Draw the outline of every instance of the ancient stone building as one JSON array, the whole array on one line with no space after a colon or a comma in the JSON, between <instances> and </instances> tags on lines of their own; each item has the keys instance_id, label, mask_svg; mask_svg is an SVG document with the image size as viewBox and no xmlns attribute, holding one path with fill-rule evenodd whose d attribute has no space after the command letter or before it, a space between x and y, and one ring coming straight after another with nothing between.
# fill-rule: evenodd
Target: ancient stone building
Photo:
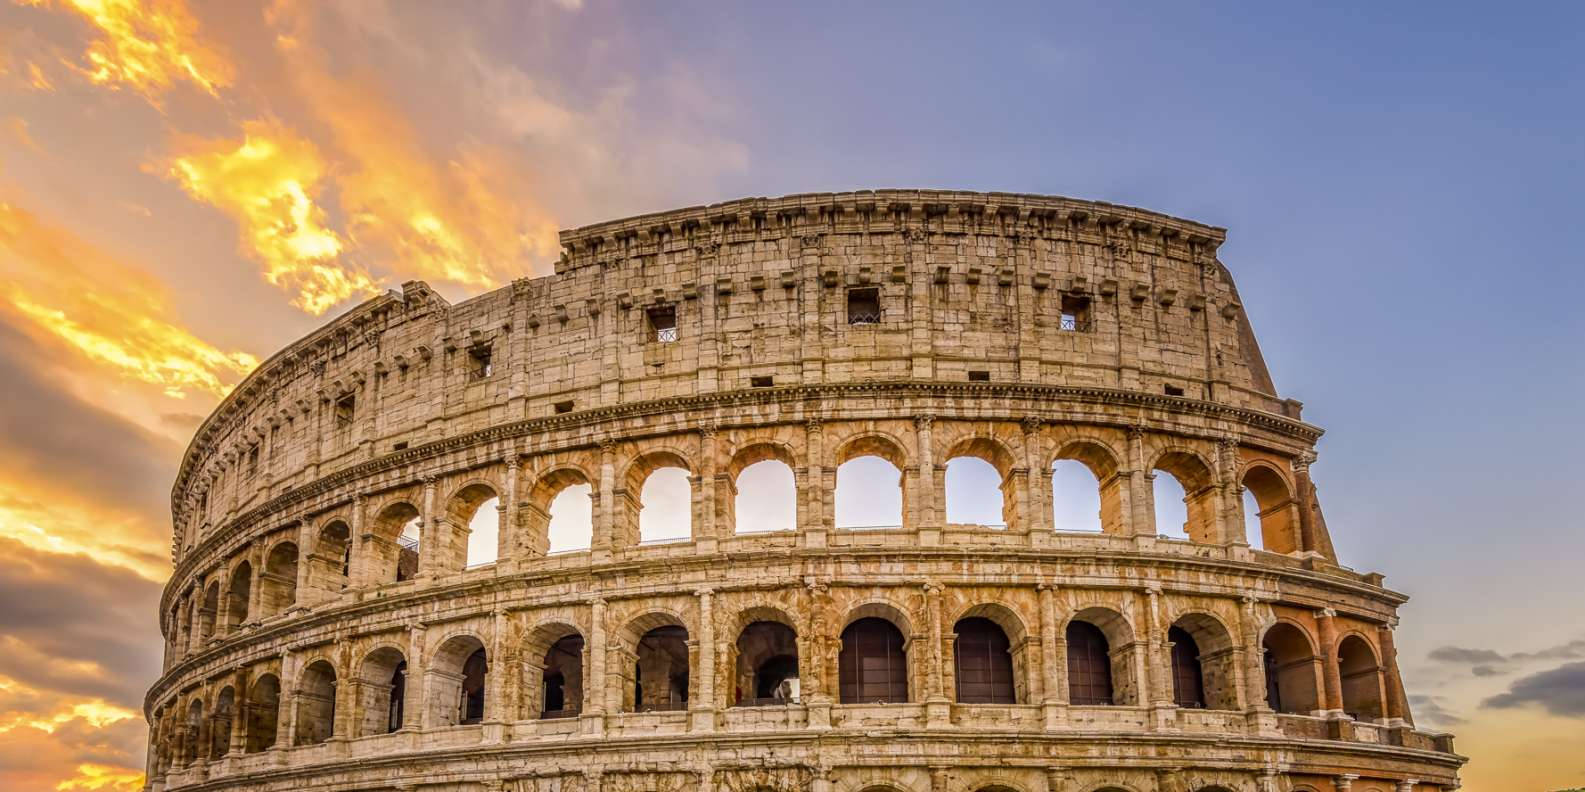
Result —
<instances>
[{"instance_id":1,"label":"ancient stone building","mask_svg":"<svg viewBox=\"0 0 1585 792\"><path fill-rule=\"evenodd\" d=\"M206 420L188 450L173 492L175 572L162 598L166 669L147 696L149 789L485 792L1100 792L1444 792L1458 786L1451 738L1415 728L1394 657L1393 630L1404 596L1337 562L1309 472L1320 431L1275 391L1229 272L1216 257L1223 230L1132 208L1052 197L890 190L753 199L632 218L565 232L557 271L452 305L419 282L366 302L269 359ZM894 468L896 477L860 498L901 498L896 525L844 526L836 495L853 460ZM1002 512L992 525L949 522L947 468L962 458L993 468ZM686 537L647 542L644 513L649 481L684 471ZM1053 475L1076 467L1091 483L1099 518L1087 533L1054 524ZM783 475L797 508L791 525L759 525L747 481L752 465ZM1156 487L1169 476L1182 485L1184 525L1156 525ZM571 503L589 515L570 550L553 546L551 525L579 527Z\"/></svg>"}]
</instances>

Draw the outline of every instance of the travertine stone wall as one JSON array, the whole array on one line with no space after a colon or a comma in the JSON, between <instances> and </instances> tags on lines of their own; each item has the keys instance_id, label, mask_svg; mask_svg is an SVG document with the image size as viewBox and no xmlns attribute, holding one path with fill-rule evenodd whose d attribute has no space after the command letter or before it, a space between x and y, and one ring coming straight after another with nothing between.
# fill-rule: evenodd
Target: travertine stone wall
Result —
<instances>
[{"instance_id":1,"label":"travertine stone wall","mask_svg":"<svg viewBox=\"0 0 1585 792\"><path fill-rule=\"evenodd\" d=\"M1338 564L1308 472L1320 432L1276 393L1228 272L1215 257L1222 230L1131 208L1041 196L890 190L753 199L623 220L566 232L556 272L451 305L420 282L367 302L271 358L207 419L188 451L173 493L175 571L162 603L167 668L148 695L150 789L741 790L1128 790L1453 789L1459 764L1448 737L1414 729L1391 641L1401 595ZM843 702L839 659L844 628L870 616L892 624L905 641L907 701ZM902 472L903 525L870 532L836 527L836 467L863 454L884 457ZM959 702L955 630L963 618L991 619L1009 642L1012 702ZM739 472L763 459L787 463L796 482L797 530L746 534L732 507ZM690 473L692 536L669 544L639 543L639 493L648 474L668 466ZM795 700L746 707L742 658L768 653L749 625L765 622L791 629L801 691ZM946 523L944 467L958 456L983 458L1000 474L1004 527ZM1102 504L1099 534L1053 531L1051 464L1071 458L1094 472ZM1070 698L1069 624L1095 626L1107 641L1112 705L1081 705ZM574 484L590 485L593 516L589 550L547 555L550 501ZM1161 470L1185 484L1189 542L1158 535L1150 481ZM498 560L465 568L469 523L498 498ZM1193 636L1205 706L1180 705L1173 635ZM566 710L544 714L548 671L565 670ZM853 324L849 302L872 288L880 306L875 321ZM1245 537L1244 490L1259 502L1260 551ZM422 542L405 547L401 529L416 518Z\"/></svg>"}]
</instances>

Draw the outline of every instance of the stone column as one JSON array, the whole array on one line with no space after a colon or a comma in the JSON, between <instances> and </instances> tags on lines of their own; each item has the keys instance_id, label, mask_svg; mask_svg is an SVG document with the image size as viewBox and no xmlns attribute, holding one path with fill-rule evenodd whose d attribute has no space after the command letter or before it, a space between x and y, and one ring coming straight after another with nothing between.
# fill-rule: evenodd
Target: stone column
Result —
<instances>
[{"instance_id":1,"label":"stone column","mask_svg":"<svg viewBox=\"0 0 1585 792\"><path fill-rule=\"evenodd\" d=\"M450 538L445 536L447 532L441 524L445 521L436 514L436 495L437 481L434 475L425 475L422 480L422 514L420 520L420 549L419 570L416 577L423 579L433 578L440 570L446 556Z\"/></svg>"},{"instance_id":2,"label":"stone column","mask_svg":"<svg viewBox=\"0 0 1585 792\"><path fill-rule=\"evenodd\" d=\"M372 539L364 535L365 513L367 506L367 497L361 493L353 495L348 538L350 556L348 566L348 589L368 586L371 577L369 556L371 552L369 545Z\"/></svg>"},{"instance_id":3,"label":"stone column","mask_svg":"<svg viewBox=\"0 0 1585 792\"><path fill-rule=\"evenodd\" d=\"M694 731L713 731L715 724L716 694L716 681L715 664L716 644L713 608L713 589L706 587L695 592L699 600L697 691L697 699L690 704L690 729Z\"/></svg>"},{"instance_id":4,"label":"stone column","mask_svg":"<svg viewBox=\"0 0 1585 792\"><path fill-rule=\"evenodd\" d=\"M264 538L254 540L249 550L250 570L250 582L247 617L245 621L250 624L256 624L261 620L262 594L262 574L264 562Z\"/></svg>"},{"instance_id":5,"label":"stone column","mask_svg":"<svg viewBox=\"0 0 1585 792\"><path fill-rule=\"evenodd\" d=\"M1338 639L1335 621L1336 612L1332 609L1326 608L1315 612L1319 635L1323 681L1324 699L1320 704L1322 709L1327 710L1329 716L1337 717L1343 714L1343 704L1341 692L1341 678L1337 655L1337 645Z\"/></svg>"},{"instance_id":6,"label":"stone column","mask_svg":"<svg viewBox=\"0 0 1585 792\"><path fill-rule=\"evenodd\" d=\"M409 655L406 659L408 666L404 688L404 694L401 730L405 731L423 727L423 712L427 705L424 688L427 677L428 660L425 655L426 626L422 624L414 624L409 627Z\"/></svg>"},{"instance_id":7,"label":"stone column","mask_svg":"<svg viewBox=\"0 0 1585 792\"><path fill-rule=\"evenodd\" d=\"M1075 789L1072 777L1064 767L1052 766L1045 769L1046 792L1070 792Z\"/></svg>"},{"instance_id":8,"label":"stone column","mask_svg":"<svg viewBox=\"0 0 1585 792\"><path fill-rule=\"evenodd\" d=\"M591 545L592 561L601 562L609 560L612 550L616 547L617 517L617 501L614 462L614 441L607 438L600 441L600 459L599 480L593 494L594 504L594 527Z\"/></svg>"},{"instance_id":9,"label":"stone column","mask_svg":"<svg viewBox=\"0 0 1585 792\"><path fill-rule=\"evenodd\" d=\"M1019 497L1019 520L1023 531L1030 535L1032 543L1051 534L1053 527L1052 505L1048 502L1051 490L1051 468L1046 462L1040 434L1042 422L1037 416L1027 416L1021 421L1023 466L1026 472Z\"/></svg>"},{"instance_id":10,"label":"stone column","mask_svg":"<svg viewBox=\"0 0 1585 792\"><path fill-rule=\"evenodd\" d=\"M525 553L518 516L518 482L520 470L520 457L515 450L504 459L506 471L504 490L499 500L498 548L497 563L498 573L509 573L515 571L517 565Z\"/></svg>"},{"instance_id":11,"label":"stone column","mask_svg":"<svg viewBox=\"0 0 1585 792\"><path fill-rule=\"evenodd\" d=\"M298 550L298 560L296 573L294 602L288 607L305 607L312 599L310 592L312 563L310 549L314 544L314 537L308 516L305 514L298 518L299 525L297 542Z\"/></svg>"},{"instance_id":12,"label":"stone column","mask_svg":"<svg viewBox=\"0 0 1585 792\"><path fill-rule=\"evenodd\" d=\"M1149 700L1155 729L1175 729L1175 701L1173 693L1172 666L1160 609L1160 586L1151 586L1146 589L1145 622L1147 629L1146 658L1149 677Z\"/></svg>"},{"instance_id":13,"label":"stone column","mask_svg":"<svg viewBox=\"0 0 1585 792\"><path fill-rule=\"evenodd\" d=\"M296 674L292 664L292 654L290 649L286 649L281 652L280 667L280 695L276 720L277 732L273 748L277 750L283 750L291 747L295 731L297 712L296 702L297 698Z\"/></svg>"},{"instance_id":14,"label":"stone column","mask_svg":"<svg viewBox=\"0 0 1585 792\"><path fill-rule=\"evenodd\" d=\"M1412 718L1407 702L1407 698L1398 663L1394 635L1395 619L1378 627L1378 641L1382 658L1383 673L1386 690L1384 713L1390 725L1412 725Z\"/></svg>"},{"instance_id":15,"label":"stone column","mask_svg":"<svg viewBox=\"0 0 1585 792\"><path fill-rule=\"evenodd\" d=\"M824 461L821 423L816 419L810 419L805 426L805 436L804 465L798 477L799 499L797 518L803 544L807 547L824 547L826 543L826 532L832 526L826 504L831 495L824 487Z\"/></svg>"},{"instance_id":16,"label":"stone column","mask_svg":"<svg viewBox=\"0 0 1585 792\"><path fill-rule=\"evenodd\" d=\"M1302 551L1318 551L1314 521L1312 482L1309 469L1316 456L1313 451L1304 451L1292 460L1291 465L1295 482L1295 500L1298 508L1297 535L1296 547Z\"/></svg>"},{"instance_id":17,"label":"stone column","mask_svg":"<svg viewBox=\"0 0 1585 792\"><path fill-rule=\"evenodd\" d=\"M936 474L934 461L932 433L933 415L919 415L914 418L917 474L913 495L914 504L904 503L904 523L908 522L910 507L919 520L915 526L921 546L939 544L941 529L945 521L941 511L944 500L944 492L940 490L942 478Z\"/></svg>"},{"instance_id":18,"label":"stone column","mask_svg":"<svg viewBox=\"0 0 1585 792\"><path fill-rule=\"evenodd\" d=\"M943 728L950 725L950 699L946 693L945 672L946 657L943 652L943 634L941 597L942 585L933 582L925 584L924 591L926 596L928 627L924 632L930 643L925 659L929 664L928 687L926 703L927 728Z\"/></svg>"},{"instance_id":19,"label":"stone column","mask_svg":"<svg viewBox=\"0 0 1585 792\"><path fill-rule=\"evenodd\" d=\"M1155 536L1157 531L1154 522L1154 505L1150 470L1145 469L1143 442L1143 431L1137 427L1128 429L1128 454L1129 480L1128 484L1130 508L1123 530L1123 536Z\"/></svg>"},{"instance_id":20,"label":"stone column","mask_svg":"<svg viewBox=\"0 0 1585 792\"><path fill-rule=\"evenodd\" d=\"M694 523L693 536L698 552L706 553L714 552L716 542L720 538L717 526L716 494L717 480L717 430L714 425L702 426L699 433L697 475L692 494Z\"/></svg>"},{"instance_id":21,"label":"stone column","mask_svg":"<svg viewBox=\"0 0 1585 792\"><path fill-rule=\"evenodd\" d=\"M247 716L249 705L248 686L249 680L248 669L244 666L237 666L233 672L233 687L234 693L230 737L227 747L227 754L242 754L245 750Z\"/></svg>"},{"instance_id":22,"label":"stone column","mask_svg":"<svg viewBox=\"0 0 1585 792\"><path fill-rule=\"evenodd\" d=\"M1406 779L1398 782L1396 786L1397 792L1413 792L1414 788L1420 783L1417 779Z\"/></svg>"},{"instance_id":23,"label":"stone column","mask_svg":"<svg viewBox=\"0 0 1585 792\"><path fill-rule=\"evenodd\" d=\"M1219 485L1220 539L1219 543L1246 549L1250 544L1246 532L1242 501L1242 487L1238 477L1238 442L1236 438L1228 437L1217 441L1217 456Z\"/></svg>"},{"instance_id":24,"label":"stone column","mask_svg":"<svg viewBox=\"0 0 1585 792\"><path fill-rule=\"evenodd\" d=\"M1056 584L1042 583L1037 586L1040 627L1040 642L1043 686L1043 697L1042 704L1045 728L1049 730L1059 729L1066 718L1067 690L1063 664L1064 658L1059 649L1060 636L1056 616Z\"/></svg>"},{"instance_id":25,"label":"stone column","mask_svg":"<svg viewBox=\"0 0 1585 792\"><path fill-rule=\"evenodd\" d=\"M1356 774L1342 774L1335 777L1333 784L1335 792L1350 792L1353 782L1360 777Z\"/></svg>"},{"instance_id":26,"label":"stone column","mask_svg":"<svg viewBox=\"0 0 1585 792\"><path fill-rule=\"evenodd\" d=\"M599 735L604 733L604 722L610 695L611 681L608 677L607 666L608 641L606 625L606 600L596 596L590 602L591 611L587 649L589 660L588 672L583 682L582 730L585 735Z\"/></svg>"}]
</instances>

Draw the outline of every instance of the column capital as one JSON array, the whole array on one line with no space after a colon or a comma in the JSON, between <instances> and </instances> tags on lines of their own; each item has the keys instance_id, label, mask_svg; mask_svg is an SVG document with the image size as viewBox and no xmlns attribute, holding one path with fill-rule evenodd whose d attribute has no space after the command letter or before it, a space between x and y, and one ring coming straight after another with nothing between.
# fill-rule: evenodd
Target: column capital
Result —
<instances>
[{"instance_id":1,"label":"column capital","mask_svg":"<svg viewBox=\"0 0 1585 792\"><path fill-rule=\"evenodd\" d=\"M509 471L516 471L520 468L521 460L519 456L515 453L507 456L503 461Z\"/></svg>"},{"instance_id":2,"label":"column capital","mask_svg":"<svg viewBox=\"0 0 1585 792\"><path fill-rule=\"evenodd\" d=\"M822 421L818 418L808 418L805 423L805 427L806 433L813 434L819 434L822 430Z\"/></svg>"},{"instance_id":3,"label":"column capital","mask_svg":"<svg viewBox=\"0 0 1585 792\"><path fill-rule=\"evenodd\" d=\"M922 431L930 429L936 416L929 414L920 414L913 418L915 428Z\"/></svg>"},{"instance_id":4,"label":"column capital","mask_svg":"<svg viewBox=\"0 0 1585 792\"><path fill-rule=\"evenodd\" d=\"M1315 617L1319 619L1332 619L1336 617L1338 613L1332 608L1328 607L1326 608L1319 609L1314 612Z\"/></svg>"},{"instance_id":5,"label":"column capital","mask_svg":"<svg viewBox=\"0 0 1585 792\"><path fill-rule=\"evenodd\" d=\"M421 479L422 484L425 489L431 489L436 486L438 479L437 475L430 473L422 476Z\"/></svg>"},{"instance_id":6,"label":"column capital","mask_svg":"<svg viewBox=\"0 0 1585 792\"><path fill-rule=\"evenodd\" d=\"M610 453L613 451L616 444L616 439L609 437L603 437L598 440L598 445L602 453Z\"/></svg>"},{"instance_id":7,"label":"column capital","mask_svg":"<svg viewBox=\"0 0 1585 792\"><path fill-rule=\"evenodd\" d=\"M698 431L702 438L706 440L713 440L718 436L719 428L717 424L713 423L700 424Z\"/></svg>"},{"instance_id":8,"label":"column capital","mask_svg":"<svg viewBox=\"0 0 1585 792\"><path fill-rule=\"evenodd\" d=\"M1020 422L1022 432L1027 435L1037 433L1043 424L1043 419L1037 416L1031 415L1025 415Z\"/></svg>"}]
</instances>

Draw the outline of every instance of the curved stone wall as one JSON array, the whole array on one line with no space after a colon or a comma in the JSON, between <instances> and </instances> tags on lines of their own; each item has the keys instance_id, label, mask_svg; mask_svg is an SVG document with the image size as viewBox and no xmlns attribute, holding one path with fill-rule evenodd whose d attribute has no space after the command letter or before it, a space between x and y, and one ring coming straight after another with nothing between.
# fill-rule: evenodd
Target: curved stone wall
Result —
<instances>
[{"instance_id":1,"label":"curved stone wall","mask_svg":"<svg viewBox=\"0 0 1585 792\"><path fill-rule=\"evenodd\" d=\"M1228 272L1215 258L1222 230L1125 207L1038 196L902 191L755 198L565 231L558 270L452 306L420 282L367 302L265 362L207 419L188 451L173 493L175 571L162 602L166 671L149 693L151 789L750 790L962 792L1453 789L1460 762L1447 736L1415 730L1396 665L1391 633L1403 596L1337 563L1308 471L1320 430L1299 420L1299 403L1278 398ZM837 467L859 456L879 456L901 472L902 525L862 531L836 525ZM766 459L787 465L796 491L796 528L762 533L733 513L739 473ZM945 464L964 455L986 461L1000 478L1001 525L946 522ZM679 542L640 541L640 491L651 472L677 466L690 476L689 536ZM1094 474L1101 507L1099 533L1054 530L1051 469L1073 459ZM578 484L590 490L589 549L549 553L551 501ZM1185 486L1188 540L1163 538L1154 523L1154 472L1167 471ZM470 526L487 503L498 502L496 561L467 566ZM866 689L867 639L885 643L886 693ZM1244 491L1258 503L1259 547L1245 537Z\"/></svg>"}]
</instances>

